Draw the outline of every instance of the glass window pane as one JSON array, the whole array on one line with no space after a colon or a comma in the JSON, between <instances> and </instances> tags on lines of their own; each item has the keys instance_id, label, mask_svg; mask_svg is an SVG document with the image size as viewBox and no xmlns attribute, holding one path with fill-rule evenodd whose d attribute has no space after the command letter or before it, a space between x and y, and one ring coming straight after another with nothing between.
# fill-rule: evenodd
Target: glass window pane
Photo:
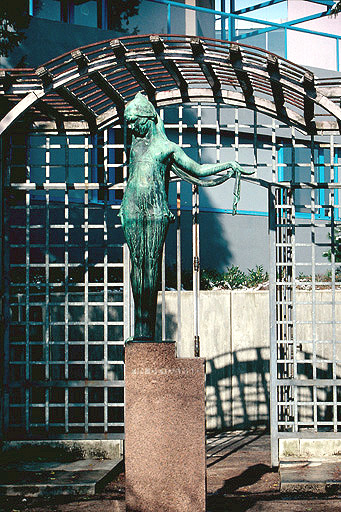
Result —
<instances>
[{"instance_id":1,"label":"glass window pane","mask_svg":"<svg viewBox=\"0 0 341 512\"><path fill-rule=\"evenodd\" d=\"M97 27L97 0L86 0L84 1L80 0L76 0L74 4L74 23L80 25L93 27Z\"/></svg>"},{"instance_id":2,"label":"glass window pane","mask_svg":"<svg viewBox=\"0 0 341 512\"><path fill-rule=\"evenodd\" d=\"M41 18L57 21L61 21L61 7L60 0L34 0L34 16Z\"/></svg>"}]
</instances>

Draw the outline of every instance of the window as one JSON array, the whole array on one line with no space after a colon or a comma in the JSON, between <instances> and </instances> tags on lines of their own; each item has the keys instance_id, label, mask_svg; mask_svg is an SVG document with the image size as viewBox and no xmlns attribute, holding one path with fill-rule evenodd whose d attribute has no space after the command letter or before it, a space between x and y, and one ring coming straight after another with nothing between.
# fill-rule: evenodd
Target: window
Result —
<instances>
[{"instance_id":1,"label":"window","mask_svg":"<svg viewBox=\"0 0 341 512\"><path fill-rule=\"evenodd\" d=\"M52 20L57 21L61 21L61 0L33 0L33 6L32 13L35 17Z\"/></svg>"},{"instance_id":2,"label":"window","mask_svg":"<svg viewBox=\"0 0 341 512\"><path fill-rule=\"evenodd\" d=\"M36 17L56 21L62 21L79 25L91 27L106 28L106 21L107 15L103 16L106 11L106 0L30 0L29 14Z\"/></svg>"},{"instance_id":3,"label":"window","mask_svg":"<svg viewBox=\"0 0 341 512\"><path fill-rule=\"evenodd\" d=\"M101 26L98 23L98 8L100 3L96 0L75 0L72 2L70 2L70 21L75 24L84 26L95 27Z\"/></svg>"},{"instance_id":4,"label":"window","mask_svg":"<svg viewBox=\"0 0 341 512\"><path fill-rule=\"evenodd\" d=\"M331 163L331 152L329 147L322 147L316 144L312 153L311 148L302 144L296 144L295 148L285 143L279 148L278 155L278 180L295 184L306 183L339 183L339 165L341 154L340 148L336 147L334 150L334 159ZM334 218L339 220L339 193L338 189L319 188L296 188L295 195L296 214L303 218L310 218L310 214L313 203L314 204L316 219L326 219L330 218L331 213L331 204L333 204L334 212ZM314 173L310 170L313 156L313 163Z\"/></svg>"}]
</instances>

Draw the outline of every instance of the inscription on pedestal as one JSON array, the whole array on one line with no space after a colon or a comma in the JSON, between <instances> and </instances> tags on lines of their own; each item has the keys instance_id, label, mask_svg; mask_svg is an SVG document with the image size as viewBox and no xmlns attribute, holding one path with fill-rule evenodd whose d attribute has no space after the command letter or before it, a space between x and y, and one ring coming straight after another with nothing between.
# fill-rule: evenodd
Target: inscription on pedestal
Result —
<instances>
[{"instance_id":1,"label":"inscription on pedestal","mask_svg":"<svg viewBox=\"0 0 341 512\"><path fill-rule=\"evenodd\" d=\"M177 368L135 368L131 369L131 374L134 375L166 375L180 376L185 375L193 375L201 373L200 370L192 368L185 368L179 367Z\"/></svg>"},{"instance_id":2,"label":"inscription on pedestal","mask_svg":"<svg viewBox=\"0 0 341 512\"><path fill-rule=\"evenodd\" d=\"M206 480L205 426L205 363L203 359L179 359L175 357L175 343L135 343L127 343L125 357L126 369L125 446L126 481L126 500L127 512L205 512Z\"/></svg>"}]
</instances>

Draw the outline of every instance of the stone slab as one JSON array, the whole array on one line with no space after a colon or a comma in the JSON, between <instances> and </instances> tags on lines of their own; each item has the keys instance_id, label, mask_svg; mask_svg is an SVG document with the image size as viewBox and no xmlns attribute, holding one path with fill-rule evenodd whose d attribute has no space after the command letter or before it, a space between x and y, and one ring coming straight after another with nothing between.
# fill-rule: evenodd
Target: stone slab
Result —
<instances>
[{"instance_id":1,"label":"stone slab","mask_svg":"<svg viewBox=\"0 0 341 512\"><path fill-rule=\"evenodd\" d=\"M114 460L82 460L74 462L32 462L0 464L0 495L31 497L65 495L93 495L105 485L114 475L118 470L122 462L122 458Z\"/></svg>"},{"instance_id":2,"label":"stone slab","mask_svg":"<svg viewBox=\"0 0 341 512\"><path fill-rule=\"evenodd\" d=\"M175 342L130 342L126 344L125 359L125 444L126 500L127 512L205 512L206 490L205 416L205 360L201 358L175 358Z\"/></svg>"},{"instance_id":3,"label":"stone slab","mask_svg":"<svg viewBox=\"0 0 341 512\"><path fill-rule=\"evenodd\" d=\"M341 461L337 462L311 461L298 461L296 462L289 462L281 463L279 468L280 478L280 492L301 493L307 492L312 493L324 493L333 494L340 493L341 489Z\"/></svg>"}]
</instances>

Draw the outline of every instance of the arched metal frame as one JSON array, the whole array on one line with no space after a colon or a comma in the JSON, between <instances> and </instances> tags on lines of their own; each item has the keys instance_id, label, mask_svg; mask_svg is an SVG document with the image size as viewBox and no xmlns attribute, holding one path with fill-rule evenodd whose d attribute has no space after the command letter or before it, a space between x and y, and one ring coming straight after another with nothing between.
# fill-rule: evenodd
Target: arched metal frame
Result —
<instances>
[{"instance_id":1,"label":"arched metal frame","mask_svg":"<svg viewBox=\"0 0 341 512\"><path fill-rule=\"evenodd\" d=\"M197 102L216 104L222 103L254 110L272 117L309 135L339 135L341 126L340 89L332 80L319 80L309 71L263 50L233 43L180 36L160 36L152 35L101 42L73 51L55 59L36 70L15 70L3 71L0 76L0 92L3 96L3 107L7 112L0 123L0 135L23 122L26 129L64 133L94 133L121 123L124 106L141 89L156 106L161 107L173 104ZM287 408L292 406L293 398L292 391L298 393L295 382L288 381L288 396L280 396L284 383L276 380L278 365L284 364L297 371L297 363L292 353L292 334L283 342L290 352L278 356L276 341L282 337L280 316L282 304L292 312L296 299L275 296L281 286L295 295L295 274L285 274L290 265L285 261L282 282L275 291L276 267L273 276L272 330L276 324L278 333L273 332L273 388L272 392L273 408L282 408L282 421L290 431L288 436L279 429L277 412L273 416L274 462L278 459L277 448L279 437L300 437L297 407L293 424L288 419ZM288 224L284 204L284 196L275 183L277 198L272 220L272 245L279 253L282 247L290 247L285 257L291 259L293 250L281 231L282 224ZM198 238L197 225L193 225L193 240L198 251ZM314 428L319 426L316 416L318 401L314 396ZM198 210L197 195L193 192L193 212L195 217ZM338 435L337 411L334 415L333 433ZM333 266L333 293L335 297L335 260ZM338 404L338 396L335 391L333 405L336 411ZM289 314L286 320L290 328L294 321ZM163 312L161 331L165 332L165 317ZM282 211L277 220L274 216L276 208ZM193 284L198 290L198 271ZM312 298L315 307L315 289L313 284ZM294 339L295 351L299 344ZM177 275L179 281L181 288L181 275ZM277 362L280 357L286 362ZM336 364L335 356L331 363Z\"/></svg>"}]
</instances>

